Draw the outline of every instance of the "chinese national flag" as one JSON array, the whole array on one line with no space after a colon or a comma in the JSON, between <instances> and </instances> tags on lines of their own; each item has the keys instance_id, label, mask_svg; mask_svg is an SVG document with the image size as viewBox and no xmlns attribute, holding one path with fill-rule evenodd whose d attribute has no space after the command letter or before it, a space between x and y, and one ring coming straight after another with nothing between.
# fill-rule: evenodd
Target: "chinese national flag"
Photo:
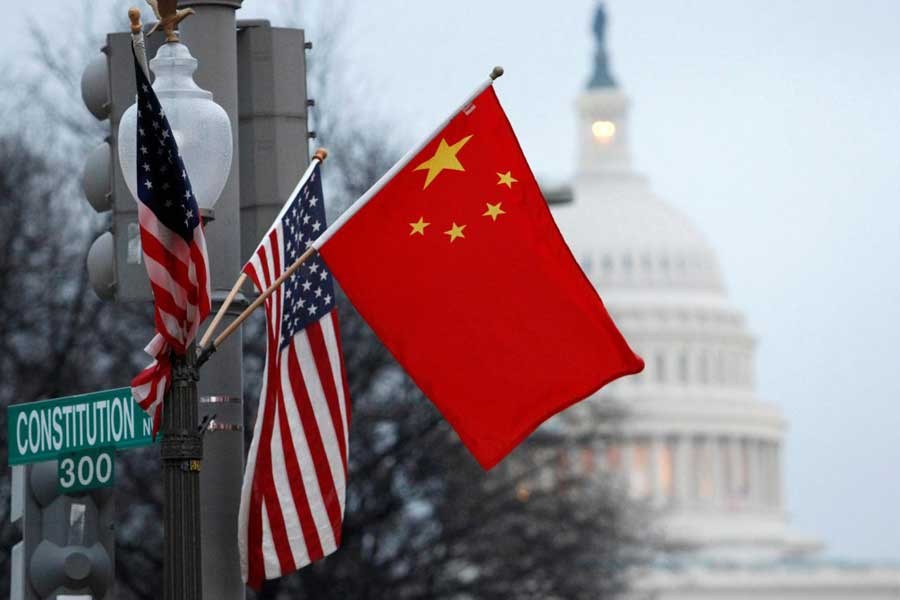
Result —
<instances>
[{"instance_id":1,"label":"chinese national flag","mask_svg":"<svg viewBox=\"0 0 900 600\"><path fill-rule=\"evenodd\" d=\"M320 246L320 253L357 309L425 394L438 407L485 470L491 468L550 416L590 395L615 378L642 371L643 361L631 350L606 311L598 295L577 264L559 232L492 86L487 87L440 131Z\"/></svg>"}]
</instances>

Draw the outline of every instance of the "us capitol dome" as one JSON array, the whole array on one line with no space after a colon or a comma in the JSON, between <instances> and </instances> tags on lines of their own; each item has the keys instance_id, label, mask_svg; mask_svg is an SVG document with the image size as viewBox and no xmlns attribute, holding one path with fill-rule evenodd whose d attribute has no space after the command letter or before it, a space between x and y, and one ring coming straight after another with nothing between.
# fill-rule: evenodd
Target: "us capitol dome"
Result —
<instances>
[{"instance_id":1,"label":"us capitol dome","mask_svg":"<svg viewBox=\"0 0 900 600\"><path fill-rule=\"evenodd\" d=\"M623 483L629 495L652 509L671 549L665 558L634 580L637 593L663 599L730 598L900 598L900 572L897 568L820 559L821 542L790 532L784 494L783 449L787 425L779 407L756 394L754 369L756 341L741 311L729 299L715 252L687 216L655 195L647 179L633 169L629 144L629 102L610 72L605 43L606 13L600 5L593 23L597 46L590 84L577 100L578 164L566 201L553 204L553 214L567 242L632 348L646 360L645 372L610 384L591 400L575 405L554 421L576 440L592 440L575 447L574 465L586 474L604 469ZM610 406L621 407L624 417L611 423L606 417Z\"/></svg>"}]
</instances>

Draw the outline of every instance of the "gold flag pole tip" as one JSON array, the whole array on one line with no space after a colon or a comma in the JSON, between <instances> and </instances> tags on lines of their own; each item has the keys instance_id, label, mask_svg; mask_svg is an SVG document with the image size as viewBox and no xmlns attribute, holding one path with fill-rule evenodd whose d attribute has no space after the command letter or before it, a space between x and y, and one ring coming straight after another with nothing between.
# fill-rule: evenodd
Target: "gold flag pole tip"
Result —
<instances>
[{"instance_id":1,"label":"gold flag pole tip","mask_svg":"<svg viewBox=\"0 0 900 600\"><path fill-rule=\"evenodd\" d=\"M503 67L499 66L495 66L492 70L490 74L490 78L494 81L500 77L504 74L504 70Z\"/></svg>"},{"instance_id":2,"label":"gold flag pole tip","mask_svg":"<svg viewBox=\"0 0 900 600\"><path fill-rule=\"evenodd\" d=\"M317 158L320 162L324 161L327 157L328 155L328 151L324 148L321 147L316 150L314 154L314 158Z\"/></svg>"},{"instance_id":3,"label":"gold flag pole tip","mask_svg":"<svg viewBox=\"0 0 900 600\"><path fill-rule=\"evenodd\" d=\"M128 9L128 15L131 25L130 25L132 34L136 34L140 33L142 29L141 20L141 11L136 7L132 7Z\"/></svg>"}]
</instances>

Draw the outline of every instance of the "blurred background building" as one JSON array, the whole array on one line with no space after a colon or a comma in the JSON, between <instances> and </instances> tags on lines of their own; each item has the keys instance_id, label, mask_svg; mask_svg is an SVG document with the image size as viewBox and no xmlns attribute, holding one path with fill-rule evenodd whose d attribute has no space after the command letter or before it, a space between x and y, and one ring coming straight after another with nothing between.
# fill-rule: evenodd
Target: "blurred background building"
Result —
<instances>
[{"instance_id":1,"label":"blurred background building","mask_svg":"<svg viewBox=\"0 0 900 600\"><path fill-rule=\"evenodd\" d=\"M572 187L547 193L561 231L627 339L647 363L644 373L612 384L596 397L565 412L562 420L574 440L591 440L576 446L568 465L587 474L599 469L616 475L633 499L645 502L658 517L665 550L654 566L636 576L634 596L667 599L821 598L866 599L900 598L900 568L822 559L820 541L791 532L783 490L783 446L787 425L778 406L756 395L754 368L755 341L740 310L728 298L715 253L686 216L653 194L647 179L633 170L629 149L629 99L617 85L606 55L606 13L601 5L593 23L597 46L590 84L577 100L578 162ZM625 418L613 426L600 419L612 405L623 409Z\"/></svg>"}]
</instances>

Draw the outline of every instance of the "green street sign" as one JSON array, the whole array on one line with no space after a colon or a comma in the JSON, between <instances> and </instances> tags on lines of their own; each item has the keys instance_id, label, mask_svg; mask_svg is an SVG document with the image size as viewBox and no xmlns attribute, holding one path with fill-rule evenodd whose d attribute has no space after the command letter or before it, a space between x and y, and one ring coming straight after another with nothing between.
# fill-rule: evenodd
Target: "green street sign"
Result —
<instances>
[{"instance_id":1,"label":"green street sign","mask_svg":"<svg viewBox=\"0 0 900 600\"><path fill-rule=\"evenodd\" d=\"M114 480L114 463L115 447L110 447L86 450L82 452L73 452L62 455L58 462L58 488L61 493L68 494L76 492L113 486Z\"/></svg>"},{"instance_id":2,"label":"green street sign","mask_svg":"<svg viewBox=\"0 0 900 600\"><path fill-rule=\"evenodd\" d=\"M138 447L152 444L152 420L133 399L130 388L118 388L80 395L12 405L7 410L8 464L13 465L56 459L63 454L96 448L113 447L117 449Z\"/></svg>"}]
</instances>

